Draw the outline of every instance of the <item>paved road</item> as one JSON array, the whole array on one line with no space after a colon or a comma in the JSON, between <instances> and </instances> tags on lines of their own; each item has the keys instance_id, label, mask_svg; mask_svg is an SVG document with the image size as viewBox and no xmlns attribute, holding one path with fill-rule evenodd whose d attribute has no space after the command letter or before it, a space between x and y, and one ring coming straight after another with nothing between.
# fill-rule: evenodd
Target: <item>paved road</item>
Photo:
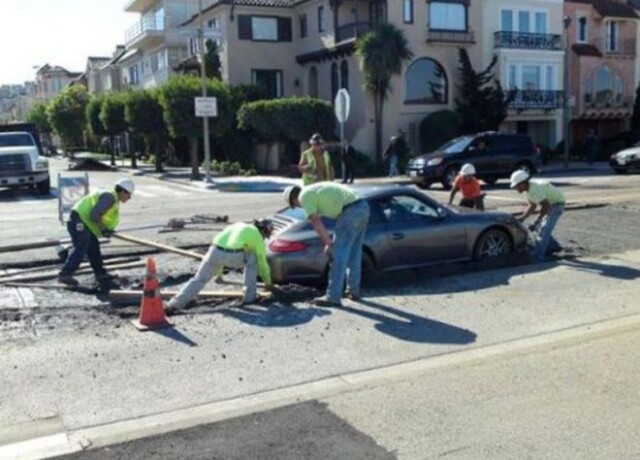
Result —
<instances>
[{"instance_id":1,"label":"paved road","mask_svg":"<svg viewBox=\"0 0 640 460\"><path fill-rule=\"evenodd\" d=\"M512 362L501 369L492 388L491 374L474 373L478 366L491 365L486 356L460 361L450 369L456 376L431 371L412 377L406 368L430 369L432 361L503 345L507 353L520 348L514 345L529 339L541 340L537 369L560 343L553 333L580 328L576 337L587 337L600 323L640 315L640 303L636 299L640 269L639 242L634 230L640 222L638 200L627 199L611 206L567 212L560 225L560 236L584 254L597 256L433 279L416 273L368 287L366 303L347 303L344 309L319 309L302 302L294 305L274 304L238 309L208 304L173 318L175 328L155 333L141 334L128 324L136 307L112 308L99 298L54 291L19 289L4 291L0 301L0 415L0 458L9 444L38 437L41 444L49 442L48 454L127 440L127 436L142 436L273 409L278 411L166 439L182 456L182 440L237 433L224 446L239 457L284 444L281 457L335 458L335 445L355 454L351 458L435 458L513 458L511 446L526 445L531 458L548 457L543 429L534 440L513 416L506 417L500 397L514 406L514 414L530 411L535 428L545 416L537 399L526 391L525 371ZM280 206L280 194L232 194L207 191L144 177L137 179L140 194L123 209L125 225L139 225L206 212L227 214L237 221ZM7 215L17 217L0 226L0 238L12 242L64 233L55 220L55 201L8 195L0 196ZM610 193L621 196L638 192L633 176L554 177L566 189L570 202L592 200ZM194 264L177 257L160 256L160 266L170 275L196 269ZM618 447L605 446L602 451L635 456L632 448L618 431L609 434ZM487 414L504 424L500 433L512 433L495 439L480 428ZM491 193L498 206L512 210L513 192L500 187ZM626 355L618 364L614 350L633 345L612 343L607 366L614 371L627 367ZM563 378L592 389L590 374L585 370ZM117 175L92 172L92 184L109 185ZM440 425L419 424L431 416L452 428L444 433ZM257 442L238 428L252 422ZM611 398L617 398L624 382L611 382ZM628 402L630 427L637 422L635 407ZM563 382L552 365L547 369L552 382ZM539 388L552 400L554 385ZM209 242L208 231L191 237ZM594 395L606 400L595 380ZM462 419L475 416L466 432ZM315 428L332 442L312 436ZM201 452L205 459L211 445L204 442ZM580 425L569 425L568 433L578 433ZM465 437L472 439L472 449L463 444ZM135 459L136 446L125 446ZM584 411L585 420L592 420L593 412ZM33 251L32 258L42 257L43 251ZM569 354L567 362L582 362ZM0 253L0 264L10 260ZM210 211L201 207L210 200ZM157 237L157 229L145 231ZM475 428L477 436L467 436Z\"/></svg>"}]
</instances>

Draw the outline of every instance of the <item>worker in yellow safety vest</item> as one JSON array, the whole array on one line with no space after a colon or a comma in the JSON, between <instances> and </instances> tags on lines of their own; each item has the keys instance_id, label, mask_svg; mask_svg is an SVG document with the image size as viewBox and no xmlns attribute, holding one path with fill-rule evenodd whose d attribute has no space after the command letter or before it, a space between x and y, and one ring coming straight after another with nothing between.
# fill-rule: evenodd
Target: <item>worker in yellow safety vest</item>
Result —
<instances>
[{"instance_id":1,"label":"worker in yellow safety vest","mask_svg":"<svg viewBox=\"0 0 640 460\"><path fill-rule=\"evenodd\" d=\"M324 148L324 140L320 134L314 134L310 139L309 143L311 147L301 153L301 157L298 166L298 168L302 175L303 186L309 185L318 182L329 181L333 181L335 177L335 173L331 161L330 155Z\"/></svg>"},{"instance_id":2,"label":"worker in yellow safety vest","mask_svg":"<svg viewBox=\"0 0 640 460\"><path fill-rule=\"evenodd\" d=\"M119 223L119 204L127 202L131 197L135 188L134 182L128 178L122 178L116 182L114 191L98 191L84 197L74 205L67 222L67 229L72 241L73 248L59 274L58 281L63 284L76 287L79 283L72 276L87 255L96 279L100 284L112 279L105 269L98 239L102 237L110 237Z\"/></svg>"}]
</instances>

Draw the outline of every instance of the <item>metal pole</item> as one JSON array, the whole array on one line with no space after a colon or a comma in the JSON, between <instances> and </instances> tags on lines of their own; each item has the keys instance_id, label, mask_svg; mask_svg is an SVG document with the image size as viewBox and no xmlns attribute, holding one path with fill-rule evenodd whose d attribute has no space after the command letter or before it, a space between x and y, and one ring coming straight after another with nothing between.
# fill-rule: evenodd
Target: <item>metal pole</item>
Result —
<instances>
[{"instance_id":1,"label":"metal pole","mask_svg":"<svg viewBox=\"0 0 640 460\"><path fill-rule=\"evenodd\" d=\"M570 87L570 52L569 27L571 23L571 17L565 17L564 20L565 46L565 60L564 85L564 156L564 169L569 169L570 145L570 131L571 109L570 100L571 96Z\"/></svg>"},{"instance_id":2,"label":"metal pole","mask_svg":"<svg viewBox=\"0 0 640 460\"><path fill-rule=\"evenodd\" d=\"M201 70L201 77L202 97L207 97L206 80L205 45L204 27L203 8L203 1L199 0L199 26L198 33L200 45L199 54L200 54ZM211 157L209 131L209 118L205 115L203 118L203 138L204 146L205 168L205 182L209 183L212 182L211 175Z\"/></svg>"}]
</instances>

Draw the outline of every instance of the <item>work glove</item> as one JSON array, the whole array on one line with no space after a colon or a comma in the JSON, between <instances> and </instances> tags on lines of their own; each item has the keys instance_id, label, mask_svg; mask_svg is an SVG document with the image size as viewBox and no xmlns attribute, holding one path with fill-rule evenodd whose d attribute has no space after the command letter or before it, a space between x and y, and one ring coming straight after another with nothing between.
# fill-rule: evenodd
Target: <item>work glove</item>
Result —
<instances>
[{"instance_id":1,"label":"work glove","mask_svg":"<svg viewBox=\"0 0 640 460\"><path fill-rule=\"evenodd\" d=\"M113 236L114 231L112 230L107 229L103 229L101 232L103 237L106 238L111 238L112 234Z\"/></svg>"}]
</instances>

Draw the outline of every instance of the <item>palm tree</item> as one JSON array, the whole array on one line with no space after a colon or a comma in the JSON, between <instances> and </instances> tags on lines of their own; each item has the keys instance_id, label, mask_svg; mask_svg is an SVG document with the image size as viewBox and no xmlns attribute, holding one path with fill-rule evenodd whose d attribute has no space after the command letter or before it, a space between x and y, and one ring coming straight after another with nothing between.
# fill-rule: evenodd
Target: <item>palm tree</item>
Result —
<instances>
[{"instance_id":1,"label":"palm tree","mask_svg":"<svg viewBox=\"0 0 640 460\"><path fill-rule=\"evenodd\" d=\"M404 33L392 24L384 23L378 25L372 30L357 40L356 45L356 55L361 61L364 77L366 90L374 97L374 109L376 152L376 162L379 168L382 163L382 118L385 99L391 90L390 81L393 75L401 74L404 61L410 60L413 56Z\"/></svg>"}]
</instances>

